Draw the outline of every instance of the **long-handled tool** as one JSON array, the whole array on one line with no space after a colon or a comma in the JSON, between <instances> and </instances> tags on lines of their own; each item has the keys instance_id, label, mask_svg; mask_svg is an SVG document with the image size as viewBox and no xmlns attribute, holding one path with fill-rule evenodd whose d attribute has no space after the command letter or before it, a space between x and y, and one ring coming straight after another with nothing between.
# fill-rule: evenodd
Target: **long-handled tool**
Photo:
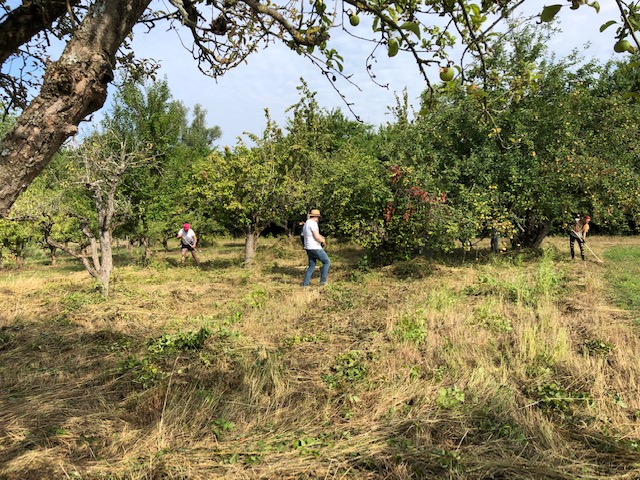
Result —
<instances>
[{"instance_id":1,"label":"long-handled tool","mask_svg":"<svg viewBox=\"0 0 640 480\"><path fill-rule=\"evenodd\" d=\"M207 256L203 253L201 249L194 248L194 250L197 254L201 262L206 262L208 261Z\"/></svg>"},{"instance_id":2,"label":"long-handled tool","mask_svg":"<svg viewBox=\"0 0 640 480\"><path fill-rule=\"evenodd\" d=\"M604 263L593 251L584 241L583 244L593 255L599 263Z\"/></svg>"}]
</instances>

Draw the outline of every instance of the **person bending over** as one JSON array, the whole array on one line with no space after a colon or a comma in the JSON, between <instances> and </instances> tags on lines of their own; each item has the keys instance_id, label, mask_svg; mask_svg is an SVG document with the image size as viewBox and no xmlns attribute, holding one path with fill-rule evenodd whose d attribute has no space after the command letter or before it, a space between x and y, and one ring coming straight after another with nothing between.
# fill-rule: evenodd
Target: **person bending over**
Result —
<instances>
[{"instance_id":1,"label":"person bending over","mask_svg":"<svg viewBox=\"0 0 640 480\"><path fill-rule=\"evenodd\" d=\"M586 241L586 237L589 230L589 223L591 218L589 215L585 215L581 218L576 218L574 226L569 233L571 258L574 259L575 257L574 245L577 240L580 249L581 257L583 261L585 260L584 245Z\"/></svg>"},{"instance_id":2,"label":"person bending over","mask_svg":"<svg viewBox=\"0 0 640 480\"><path fill-rule=\"evenodd\" d=\"M191 252L193 258L196 266L199 266L199 260L196 253L197 237L193 229L191 229L189 223L184 223L183 227L178 233L177 238L179 238L181 242L181 264L185 264L187 252Z\"/></svg>"}]
</instances>

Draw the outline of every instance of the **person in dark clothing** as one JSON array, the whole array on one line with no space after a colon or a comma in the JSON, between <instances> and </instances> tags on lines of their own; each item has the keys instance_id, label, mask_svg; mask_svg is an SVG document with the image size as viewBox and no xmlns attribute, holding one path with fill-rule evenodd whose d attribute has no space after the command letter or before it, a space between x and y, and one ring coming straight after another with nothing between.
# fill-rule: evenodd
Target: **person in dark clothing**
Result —
<instances>
[{"instance_id":1,"label":"person in dark clothing","mask_svg":"<svg viewBox=\"0 0 640 480\"><path fill-rule=\"evenodd\" d=\"M573 227L569 233L571 258L574 260L575 256L574 245L577 240L580 249L581 257L583 261L585 260L584 245L586 241L586 237L589 230L589 225L591 217L589 215L585 215L581 218L576 218L575 223Z\"/></svg>"}]
</instances>

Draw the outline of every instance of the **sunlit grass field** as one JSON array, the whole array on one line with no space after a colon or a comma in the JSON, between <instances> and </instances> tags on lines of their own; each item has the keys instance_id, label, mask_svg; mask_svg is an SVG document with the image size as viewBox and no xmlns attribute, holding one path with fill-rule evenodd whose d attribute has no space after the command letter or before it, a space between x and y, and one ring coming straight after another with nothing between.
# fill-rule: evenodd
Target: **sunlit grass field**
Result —
<instances>
[{"instance_id":1,"label":"sunlit grass field","mask_svg":"<svg viewBox=\"0 0 640 480\"><path fill-rule=\"evenodd\" d=\"M140 262L141 252L118 249L111 296L105 300L82 266L63 256L55 267L39 252L33 252L20 271L9 262L0 274L0 479L396 479L433 478L460 479L640 479L639 242L637 238L591 237L589 246L603 263L588 253L587 261L570 260L566 238L548 238L540 251L491 254L482 242L475 251L374 267L354 244L330 243L332 266L327 287L319 288L317 272L309 289L299 287L307 260L296 239L263 239L253 268L242 269L243 247L241 240L218 238L202 250L202 267L179 266L179 251L157 252L149 266Z\"/></svg>"},{"instance_id":2,"label":"sunlit grass field","mask_svg":"<svg viewBox=\"0 0 640 480\"><path fill-rule=\"evenodd\" d=\"M608 271L609 271L608 279L612 285L615 302L619 305L637 312L640 310L640 246L636 247L624 247L620 246L611 248L606 251L605 259L609 265ZM640 321L640 316L636 316L636 320Z\"/></svg>"}]
</instances>

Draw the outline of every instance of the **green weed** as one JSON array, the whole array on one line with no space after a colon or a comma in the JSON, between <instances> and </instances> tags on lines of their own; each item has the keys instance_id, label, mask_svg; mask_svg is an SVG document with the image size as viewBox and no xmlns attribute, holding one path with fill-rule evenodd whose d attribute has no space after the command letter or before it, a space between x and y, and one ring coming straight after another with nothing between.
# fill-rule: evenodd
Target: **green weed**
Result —
<instances>
[{"instance_id":1,"label":"green weed","mask_svg":"<svg viewBox=\"0 0 640 480\"><path fill-rule=\"evenodd\" d=\"M215 419L212 423L211 429L217 439L220 440L225 433L233 431L235 427L235 423L229 421L221 418L222 419Z\"/></svg>"},{"instance_id":2,"label":"green weed","mask_svg":"<svg viewBox=\"0 0 640 480\"><path fill-rule=\"evenodd\" d=\"M331 373L323 375L322 378L330 388L349 387L366 380L367 376L367 365L365 361L365 353L353 350L337 357L335 363L330 369Z\"/></svg>"},{"instance_id":3,"label":"green weed","mask_svg":"<svg viewBox=\"0 0 640 480\"><path fill-rule=\"evenodd\" d=\"M150 388L160 383L160 382L165 376L164 372L151 360L147 358L138 359L133 356L128 356L120 365L118 371L119 375L127 375L132 383L144 389Z\"/></svg>"},{"instance_id":4,"label":"green weed","mask_svg":"<svg viewBox=\"0 0 640 480\"><path fill-rule=\"evenodd\" d=\"M613 350L613 345L598 339L589 339L584 342L582 346L585 354L592 356L606 356L610 354Z\"/></svg>"},{"instance_id":5,"label":"green weed","mask_svg":"<svg viewBox=\"0 0 640 480\"><path fill-rule=\"evenodd\" d=\"M403 314L401 318L394 328L394 334L400 341L414 344L418 346L425 342L427 335L425 328L425 323L422 310L418 310L413 314Z\"/></svg>"},{"instance_id":6,"label":"green weed","mask_svg":"<svg viewBox=\"0 0 640 480\"><path fill-rule=\"evenodd\" d=\"M564 413L569 413L575 404L583 405L588 404L592 401L588 393L570 391L555 383L550 383L537 386L529 392L534 395L537 400L536 405L544 409Z\"/></svg>"},{"instance_id":7,"label":"green weed","mask_svg":"<svg viewBox=\"0 0 640 480\"><path fill-rule=\"evenodd\" d=\"M0 349L9 344L11 341L13 337L10 333L6 332L0 331Z\"/></svg>"},{"instance_id":8,"label":"green weed","mask_svg":"<svg viewBox=\"0 0 640 480\"><path fill-rule=\"evenodd\" d=\"M199 350L203 348L205 342L212 333L207 327L203 327L196 332L191 331L185 332L180 332L173 334L166 334L156 339L149 341L147 348L149 352L154 355L162 356L184 351L189 350Z\"/></svg>"},{"instance_id":9,"label":"green weed","mask_svg":"<svg viewBox=\"0 0 640 480\"><path fill-rule=\"evenodd\" d=\"M447 287L444 287L434 290L429 293L426 305L430 309L435 310L439 312L448 311L455 307L459 300L457 294Z\"/></svg>"},{"instance_id":10,"label":"green weed","mask_svg":"<svg viewBox=\"0 0 640 480\"><path fill-rule=\"evenodd\" d=\"M62 303L66 312L76 312L81 310L85 307L92 304L99 303L103 298L99 295L95 293L88 293L77 291L78 292L73 292L66 296L62 298Z\"/></svg>"},{"instance_id":11,"label":"green weed","mask_svg":"<svg viewBox=\"0 0 640 480\"><path fill-rule=\"evenodd\" d=\"M456 386L441 388L438 391L438 396L436 400L436 403L439 407L447 409L452 409L456 407L465 402L465 393Z\"/></svg>"},{"instance_id":12,"label":"green weed","mask_svg":"<svg viewBox=\"0 0 640 480\"><path fill-rule=\"evenodd\" d=\"M289 347L303 343L318 343L323 341L324 337L321 335L316 335L310 334L312 335L294 335L286 337L283 341L284 345Z\"/></svg>"},{"instance_id":13,"label":"green weed","mask_svg":"<svg viewBox=\"0 0 640 480\"><path fill-rule=\"evenodd\" d=\"M503 333L512 331L513 327L510 320L495 312L498 306L498 302L490 298L476 309L475 313L475 317L482 327L486 328L486 329L495 333Z\"/></svg>"},{"instance_id":14,"label":"green weed","mask_svg":"<svg viewBox=\"0 0 640 480\"><path fill-rule=\"evenodd\" d=\"M259 309L263 306L266 299L266 290L261 287L255 287L249 294L244 297L243 301L246 306L253 309Z\"/></svg>"}]
</instances>

